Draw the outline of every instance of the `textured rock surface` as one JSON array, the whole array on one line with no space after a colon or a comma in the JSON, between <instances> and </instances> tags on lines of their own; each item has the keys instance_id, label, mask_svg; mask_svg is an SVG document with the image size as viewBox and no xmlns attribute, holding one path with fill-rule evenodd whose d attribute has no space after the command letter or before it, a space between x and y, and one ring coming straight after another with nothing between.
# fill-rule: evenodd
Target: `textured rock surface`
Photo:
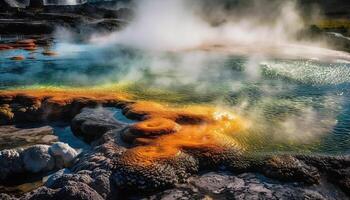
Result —
<instances>
[{"instance_id":1,"label":"textured rock surface","mask_svg":"<svg viewBox=\"0 0 350 200\"><path fill-rule=\"evenodd\" d=\"M64 199L71 200L103 200L103 198L95 191L87 185L85 183L77 182L70 182L66 185L65 185L58 189L51 189L44 187L38 189L38 190L31 192L33 193L28 194L23 198L21 199L26 200L46 200L50 199L55 200L60 200Z\"/></svg>"},{"instance_id":2,"label":"textured rock surface","mask_svg":"<svg viewBox=\"0 0 350 200\"><path fill-rule=\"evenodd\" d=\"M24 166L23 160L21 159L19 151L21 150L16 150L12 149L10 150L4 150L0 152L0 181L6 180L8 178L12 175L14 174L23 172Z\"/></svg>"},{"instance_id":3,"label":"textured rock surface","mask_svg":"<svg viewBox=\"0 0 350 200\"><path fill-rule=\"evenodd\" d=\"M338 158L334 157L327 159L321 156L314 156L315 161L301 157L287 155L273 156L253 156L247 157L238 152L234 149L230 150L229 148L224 151L219 149L215 151L211 148L203 146L199 148L188 147L174 157L166 157L166 159L152 160L145 163L142 146L148 143L137 143L136 146L128 144L131 142L123 140L125 132L130 134L130 129L137 127L140 135L139 125L128 125L122 129L108 131L102 136L100 140L94 142L96 148L91 152L82 156L73 168L75 172L88 170L93 171L99 168L108 171L111 175L108 179L112 185L123 193L132 191L142 193L162 190L174 187L179 184L185 184L189 177L203 170L216 170L223 167L234 172L260 172L269 177L274 179L273 184L265 181L273 179L262 178L253 174L234 177L225 175L212 177L204 176L199 179L190 179L195 181L191 184L195 184L196 190L179 188L167 191L154 196L151 198L167 198L174 197L175 199L188 198L204 198L206 193L198 192L204 190L211 190L208 195L218 195L222 197L235 194L237 199L244 198L287 199L302 199L306 198L317 199L332 199L332 198L327 196L330 191L326 191L325 195L316 191L313 185L321 184L320 179L328 176L323 169L328 167L335 168L333 162L337 163L338 172L345 174L348 164L345 158ZM234 188L239 187L228 192L226 185L230 185ZM255 179L260 181L256 183L248 181ZM149 136L142 132L142 137ZM157 129L156 138L160 135ZM324 166L318 165L319 160ZM227 184L227 182L234 182L234 184ZM284 181L285 183L278 182L277 180ZM146 111L141 115L147 115ZM107 122L105 126L111 126ZM339 187L346 192L342 186ZM336 195L335 199L340 199ZM143 163L143 165L136 164Z\"/></svg>"},{"instance_id":4,"label":"textured rock surface","mask_svg":"<svg viewBox=\"0 0 350 200\"><path fill-rule=\"evenodd\" d=\"M140 116L146 120L155 119L151 117L160 113L167 123L157 120L151 123L151 131L146 127L135 124L125 124L117 121L112 114L103 109L84 109L73 121L74 130L84 136L84 125L99 132L91 143L92 149L84 152L75 159L73 164L66 173L57 173L42 187L30 193L25 194L21 199L57 199L65 197L65 199L115 199L119 197L125 198L174 199L202 199L206 198L221 199L346 199L349 185L349 157L305 156L277 155L273 156L265 155L251 155L245 154L243 149L238 148L234 142L229 140L217 140L220 135L213 139L205 131L211 142L197 143L201 135L193 127L203 126L201 121L191 119L200 119L200 115L193 116L190 112L175 109L170 113L164 113L160 105L154 110L144 110L144 106L124 107L124 113L133 109L133 116ZM36 169L46 169L50 159L48 155L58 157L65 157L63 145L55 144L53 149L57 149L50 154L49 146L32 147L33 151L25 148L24 152L34 151L46 162L40 163ZM14 160L17 164L21 163L22 153L10 152L4 152L4 159L11 161L5 165L12 165ZM125 142L123 135L130 132L134 128L135 137ZM197 174L207 171L219 171L225 168L228 172ZM180 127L168 129L169 121ZM19 170L26 169L25 161L22 165L17 166ZM185 130L185 134L192 133L188 139L180 132ZM216 123L205 117L206 123ZM7 174L14 173L1 168ZM208 132L212 129L202 129Z\"/></svg>"},{"instance_id":5,"label":"textured rock surface","mask_svg":"<svg viewBox=\"0 0 350 200\"><path fill-rule=\"evenodd\" d=\"M56 163L56 167L60 168L63 167L67 167L71 165L76 157L77 157L78 153L75 149L72 148L67 144L60 142L56 142L58 143L54 143L49 149L49 153L53 156L55 157Z\"/></svg>"},{"instance_id":6,"label":"textured rock surface","mask_svg":"<svg viewBox=\"0 0 350 200\"><path fill-rule=\"evenodd\" d=\"M23 152L23 158L24 166L26 170L33 173L37 173L45 171L49 171L55 168L55 161L54 156L50 155L49 150L50 146L46 145L36 145L31 147L30 147Z\"/></svg>"},{"instance_id":7,"label":"textured rock surface","mask_svg":"<svg viewBox=\"0 0 350 200\"><path fill-rule=\"evenodd\" d=\"M22 127L14 126L10 125L12 126L0 126L0 146L1 146L0 150L27 146L37 144L45 144L49 145L53 143L58 141L58 137L54 135L52 127L48 126L38 127Z\"/></svg>"},{"instance_id":8,"label":"textured rock surface","mask_svg":"<svg viewBox=\"0 0 350 200\"><path fill-rule=\"evenodd\" d=\"M188 184L169 190L165 191L147 198L148 199L226 199L273 199L277 200L282 199L317 199L321 200L330 199L336 199L347 198L342 195L329 195L313 190L306 188L301 188L294 185L277 182L257 174L247 173L236 176L228 173L208 173L200 176L191 178ZM329 191L324 191L324 193L332 194L331 188Z\"/></svg>"},{"instance_id":9,"label":"textured rock surface","mask_svg":"<svg viewBox=\"0 0 350 200\"><path fill-rule=\"evenodd\" d=\"M89 141L91 141L95 140L99 138L105 133L110 130L123 128L127 125L125 124L117 121L113 116L113 112L103 109L96 109L84 108L81 113L74 117L71 124L72 129L74 133L79 135L83 137L85 139Z\"/></svg>"},{"instance_id":10,"label":"textured rock surface","mask_svg":"<svg viewBox=\"0 0 350 200\"><path fill-rule=\"evenodd\" d=\"M29 176L32 174L45 173L49 172L55 169L59 169L65 166L70 166L74 161L78 155L78 153L68 145L63 143L56 143L51 146L45 145L36 145L25 148L16 149L12 149L0 151L0 182L5 182L11 179L11 177L18 176L25 174Z\"/></svg>"},{"instance_id":11,"label":"textured rock surface","mask_svg":"<svg viewBox=\"0 0 350 200\"><path fill-rule=\"evenodd\" d=\"M304 162L297 159L291 156L274 156L267 160L262 170L265 175L269 177L274 178L285 181L295 181L304 182L308 184L314 184L319 183L320 179L320 175L316 167L309 166L304 163Z\"/></svg>"}]
</instances>

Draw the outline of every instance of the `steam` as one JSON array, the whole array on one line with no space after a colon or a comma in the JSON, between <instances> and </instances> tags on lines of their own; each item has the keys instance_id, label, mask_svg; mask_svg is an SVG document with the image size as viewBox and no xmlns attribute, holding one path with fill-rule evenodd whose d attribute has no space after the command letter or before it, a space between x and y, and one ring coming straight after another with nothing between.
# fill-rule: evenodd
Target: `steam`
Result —
<instances>
[{"instance_id":1,"label":"steam","mask_svg":"<svg viewBox=\"0 0 350 200\"><path fill-rule=\"evenodd\" d=\"M144 49L167 50L191 48L207 45L248 45L257 44L262 45L283 44L295 39L295 35L303 28L303 22L293 1L288 1L284 4L276 8L278 10L271 10L276 16L273 20L266 22L258 17L238 16L233 16L223 19L225 21L216 26L212 25L209 19L205 19L205 13L201 13L199 7L204 5L197 1L173 0L141 0L136 2L135 17L131 24L122 31L114 33L112 35L101 37L96 36L92 38L92 41L103 43L112 42L116 43ZM211 18L223 18L216 16L225 11L216 8L215 14L211 14ZM252 14L257 13L257 10L247 10ZM253 9L262 9L257 7ZM272 14L264 13L267 15Z\"/></svg>"}]
</instances>

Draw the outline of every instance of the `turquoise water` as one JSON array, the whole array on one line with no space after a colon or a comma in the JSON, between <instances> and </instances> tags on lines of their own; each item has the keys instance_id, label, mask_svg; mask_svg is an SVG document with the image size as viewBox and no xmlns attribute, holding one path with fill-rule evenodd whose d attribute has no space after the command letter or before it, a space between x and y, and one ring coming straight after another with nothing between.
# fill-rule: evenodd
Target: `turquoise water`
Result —
<instances>
[{"instance_id":1,"label":"turquoise water","mask_svg":"<svg viewBox=\"0 0 350 200\"><path fill-rule=\"evenodd\" d=\"M0 52L0 87L4 89L12 87L37 85L74 86L81 86L98 85L112 83L128 83L130 92L136 93L145 98L166 101L179 104L188 103L208 103L233 110L250 121L252 125L248 131L234 136L253 151L290 151L317 152L335 154L350 153L350 62L340 60L331 62L319 61L312 59L271 59L258 56L244 57L223 55L218 53L197 51L191 52L145 52L118 46L112 47L101 47L83 44L56 43L51 49L59 54L55 58L42 55L43 48L33 53L20 50L4 51ZM27 59L23 61L13 61L8 58L15 55L23 55L27 58L34 56L36 59Z\"/></svg>"}]
</instances>

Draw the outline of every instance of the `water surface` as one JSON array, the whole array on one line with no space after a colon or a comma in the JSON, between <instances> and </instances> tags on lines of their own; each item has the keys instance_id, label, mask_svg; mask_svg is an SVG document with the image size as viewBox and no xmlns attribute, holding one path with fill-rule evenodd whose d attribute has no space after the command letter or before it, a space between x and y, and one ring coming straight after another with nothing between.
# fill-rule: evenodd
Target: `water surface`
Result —
<instances>
[{"instance_id":1,"label":"water surface","mask_svg":"<svg viewBox=\"0 0 350 200\"><path fill-rule=\"evenodd\" d=\"M350 153L350 65L348 61L338 60L321 61L314 58L306 59L287 59L269 58L261 55L243 56L232 56L216 52L200 51L174 52L146 52L119 46L105 47L83 44L56 43L51 49L57 52L59 56L51 57L42 55L43 48L33 52L18 50L4 51L0 52L0 87L4 89L22 87L64 86L69 87L92 86L111 84L121 85L129 92L135 94L141 99L161 101L180 105L189 104L208 104L232 110L252 122L248 131L231 135L252 151L275 152L319 152L329 154L339 154ZM13 61L8 58L15 55L24 55L27 59L23 61ZM67 132L66 128L58 128L63 133Z\"/></svg>"}]
</instances>

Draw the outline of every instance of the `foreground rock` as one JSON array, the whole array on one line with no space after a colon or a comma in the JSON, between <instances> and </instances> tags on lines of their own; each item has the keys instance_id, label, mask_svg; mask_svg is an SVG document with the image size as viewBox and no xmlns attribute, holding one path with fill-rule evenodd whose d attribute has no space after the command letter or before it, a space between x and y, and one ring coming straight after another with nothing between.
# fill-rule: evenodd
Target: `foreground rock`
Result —
<instances>
[{"instance_id":1,"label":"foreground rock","mask_svg":"<svg viewBox=\"0 0 350 200\"><path fill-rule=\"evenodd\" d=\"M24 174L36 174L49 172L55 169L59 169L65 166L69 166L71 164L78 154L77 152L66 144L58 142L51 146L47 145L36 145L25 148L13 149L6 150L0 151L0 182L5 182L13 177Z\"/></svg>"},{"instance_id":2,"label":"foreground rock","mask_svg":"<svg viewBox=\"0 0 350 200\"><path fill-rule=\"evenodd\" d=\"M155 114L154 110L146 110L136 105L133 109L133 116L143 116L144 122L133 124L127 124L117 121L111 113L103 109L85 109L73 119L72 126L79 136L92 140L92 150L81 153L74 161L70 160L75 154L68 156L64 154L71 151L56 150L65 146L61 144L54 146L35 146L30 149L20 151L8 150L2 154L5 159L0 161L5 163L1 174L10 175L24 170L32 172L51 170L53 156L55 161L55 167L66 167L65 162L73 163L69 169L58 172L50 178L43 187L23 195L20 199L106 199L131 198L138 199L142 198L151 199L201 199L205 198L222 199L347 199L349 188L349 176L350 156L338 157L331 156L253 155L246 154L244 150L230 146L221 146L215 143L202 143L198 146L189 145L185 143L173 143L176 137L170 140L166 138L177 134L185 126L198 126L192 120L186 121L168 122L185 114L181 111L172 110L173 114L163 113L163 120L148 122ZM155 154L153 146L160 139L167 142L168 146ZM34 162L29 167L24 164L22 158L23 152L30 155L34 152L38 157L27 156L27 161ZM169 153L169 147L175 144L175 148L176 154ZM129 140L122 139L131 132L133 137ZM161 111L163 107L157 105L157 112ZM200 175L204 170L213 172ZM132 108L123 107L125 113ZM188 118L191 113L185 113Z\"/></svg>"}]
</instances>

